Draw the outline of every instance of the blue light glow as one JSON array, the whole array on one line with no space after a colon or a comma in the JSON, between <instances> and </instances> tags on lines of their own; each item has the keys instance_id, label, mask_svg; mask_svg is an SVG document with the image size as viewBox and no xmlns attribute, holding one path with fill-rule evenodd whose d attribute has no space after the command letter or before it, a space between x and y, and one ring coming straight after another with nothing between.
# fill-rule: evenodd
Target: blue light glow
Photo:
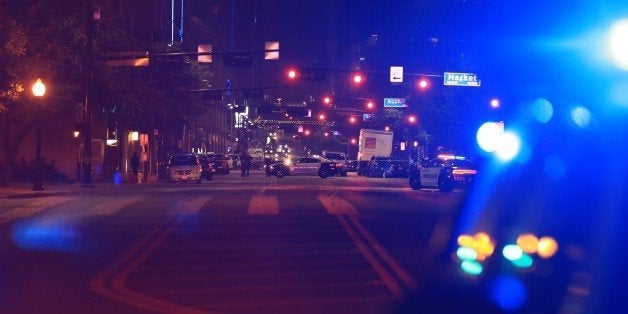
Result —
<instances>
[{"instance_id":1,"label":"blue light glow","mask_svg":"<svg viewBox=\"0 0 628 314\"><path fill-rule=\"evenodd\" d=\"M582 106L579 106L572 109L570 115L572 122L581 128L585 128L589 126L591 122L591 115L590 111L586 108Z\"/></svg>"},{"instance_id":2,"label":"blue light glow","mask_svg":"<svg viewBox=\"0 0 628 314\"><path fill-rule=\"evenodd\" d=\"M120 173L115 173L113 178L113 182L116 186L117 185L121 184L123 180L122 179L122 175L121 177Z\"/></svg>"},{"instance_id":3,"label":"blue light glow","mask_svg":"<svg viewBox=\"0 0 628 314\"><path fill-rule=\"evenodd\" d=\"M496 157L500 160L505 162L510 161L516 157L520 150L521 142L518 136L513 133L509 132L505 132L500 138L499 136L499 141L497 146L495 150Z\"/></svg>"},{"instance_id":4,"label":"blue light glow","mask_svg":"<svg viewBox=\"0 0 628 314\"><path fill-rule=\"evenodd\" d=\"M611 54L616 65L623 70L628 71L628 19L622 19L617 22L612 26L609 37L609 43Z\"/></svg>"},{"instance_id":5,"label":"blue light glow","mask_svg":"<svg viewBox=\"0 0 628 314\"><path fill-rule=\"evenodd\" d=\"M502 130L498 124L494 122L487 122L482 124L478 130L476 136L477 142L481 149L487 152L493 152L497 147Z\"/></svg>"},{"instance_id":6,"label":"blue light glow","mask_svg":"<svg viewBox=\"0 0 628 314\"><path fill-rule=\"evenodd\" d=\"M553 107L551 103L547 100L543 98L538 98L534 103L532 107L532 111L533 115L539 122L543 123L547 123L552 119L553 115Z\"/></svg>"},{"instance_id":7,"label":"blue light glow","mask_svg":"<svg viewBox=\"0 0 628 314\"><path fill-rule=\"evenodd\" d=\"M20 248L30 250L71 251L77 249L77 242L78 236L75 230L64 224L57 221L22 221L15 224L12 230L12 237L14 241Z\"/></svg>"},{"instance_id":8,"label":"blue light glow","mask_svg":"<svg viewBox=\"0 0 628 314\"><path fill-rule=\"evenodd\" d=\"M561 157L554 155L547 157L544 163L544 168L546 173L550 178L555 180L559 179L565 175L566 169L566 165L564 161Z\"/></svg>"},{"instance_id":9,"label":"blue light glow","mask_svg":"<svg viewBox=\"0 0 628 314\"><path fill-rule=\"evenodd\" d=\"M521 308L524 304L527 298L527 292L525 287L518 278L507 276L503 276L495 279L490 286L490 297L498 306L507 311L515 311Z\"/></svg>"}]
</instances>

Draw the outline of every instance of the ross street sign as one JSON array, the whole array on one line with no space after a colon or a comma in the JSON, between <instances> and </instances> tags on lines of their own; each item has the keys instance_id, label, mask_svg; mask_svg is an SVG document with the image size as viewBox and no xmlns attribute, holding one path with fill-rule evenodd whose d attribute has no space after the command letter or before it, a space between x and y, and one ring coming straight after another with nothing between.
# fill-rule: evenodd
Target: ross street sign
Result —
<instances>
[{"instance_id":1,"label":"ross street sign","mask_svg":"<svg viewBox=\"0 0 628 314\"><path fill-rule=\"evenodd\" d=\"M480 81L475 73L464 73L448 72L444 72L444 86L461 86L476 87L480 87Z\"/></svg>"},{"instance_id":2,"label":"ross street sign","mask_svg":"<svg viewBox=\"0 0 628 314\"><path fill-rule=\"evenodd\" d=\"M403 81L403 67L401 66L391 66L390 69L390 82L393 83L402 83Z\"/></svg>"},{"instance_id":3,"label":"ross street sign","mask_svg":"<svg viewBox=\"0 0 628 314\"><path fill-rule=\"evenodd\" d=\"M387 108L402 108L407 107L406 100L405 98L384 98L384 107Z\"/></svg>"}]
</instances>

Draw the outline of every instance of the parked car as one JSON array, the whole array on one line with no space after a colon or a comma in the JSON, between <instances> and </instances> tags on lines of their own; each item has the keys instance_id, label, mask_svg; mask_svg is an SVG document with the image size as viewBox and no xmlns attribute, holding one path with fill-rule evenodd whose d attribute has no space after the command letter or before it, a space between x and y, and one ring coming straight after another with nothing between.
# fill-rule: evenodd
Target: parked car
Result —
<instances>
[{"instance_id":1,"label":"parked car","mask_svg":"<svg viewBox=\"0 0 628 314\"><path fill-rule=\"evenodd\" d=\"M287 175L317 175L322 178L326 178L332 176L338 172L338 169L335 162L321 157L299 157L292 159L288 159L281 163L276 163L271 166L271 174L272 174L280 178Z\"/></svg>"},{"instance_id":2,"label":"parked car","mask_svg":"<svg viewBox=\"0 0 628 314\"><path fill-rule=\"evenodd\" d=\"M240 156L237 154L228 154L232 161L231 169L234 170L238 170L240 167L240 160L239 162Z\"/></svg>"},{"instance_id":3,"label":"parked car","mask_svg":"<svg viewBox=\"0 0 628 314\"><path fill-rule=\"evenodd\" d=\"M338 174L341 176L347 176L348 169L347 162L346 154L342 152L326 151L325 150L321 156L334 162L335 162L338 170Z\"/></svg>"},{"instance_id":4,"label":"parked car","mask_svg":"<svg viewBox=\"0 0 628 314\"><path fill-rule=\"evenodd\" d=\"M216 154L212 153L207 155L207 157L211 160L212 164L212 169L213 173L217 173L223 175L229 174L230 172L230 166L229 162L230 158L224 154Z\"/></svg>"},{"instance_id":5,"label":"parked car","mask_svg":"<svg viewBox=\"0 0 628 314\"><path fill-rule=\"evenodd\" d=\"M168 182L194 181L197 183L201 183L202 177L202 167L200 162L197 156L193 154L183 154L181 155L175 155L170 158L168 166Z\"/></svg>"},{"instance_id":6,"label":"parked car","mask_svg":"<svg viewBox=\"0 0 628 314\"><path fill-rule=\"evenodd\" d=\"M198 158L201 165L202 171L202 178L206 179L208 181L212 181L212 176L213 172L212 168L212 163L207 156L203 155L198 155Z\"/></svg>"},{"instance_id":7,"label":"parked car","mask_svg":"<svg viewBox=\"0 0 628 314\"><path fill-rule=\"evenodd\" d=\"M429 161L424 165L417 165L412 169L409 180L409 184L412 189L417 190L426 187L430 187L437 188L441 191L450 191L457 187L465 187L472 183L477 173L477 168L475 164L469 160L458 157L453 158L436 158Z\"/></svg>"},{"instance_id":8,"label":"parked car","mask_svg":"<svg viewBox=\"0 0 628 314\"><path fill-rule=\"evenodd\" d=\"M369 166L367 176L372 177L380 177L384 178L391 177L398 177L403 178L408 177L409 171L409 160L400 160L394 159L390 157L376 157Z\"/></svg>"}]
</instances>

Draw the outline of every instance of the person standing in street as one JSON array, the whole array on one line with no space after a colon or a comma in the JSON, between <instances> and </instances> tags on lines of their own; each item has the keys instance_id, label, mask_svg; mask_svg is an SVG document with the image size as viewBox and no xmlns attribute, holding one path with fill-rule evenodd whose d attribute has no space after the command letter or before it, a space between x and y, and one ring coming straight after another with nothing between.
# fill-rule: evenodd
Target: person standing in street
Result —
<instances>
[{"instance_id":1,"label":"person standing in street","mask_svg":"<svg viewBox=\"0 0 628 314\"><path fill-rule=\"evenodd\" d=\"M138 172L139 171L140 159L137 153L138 152L134 152L130 160L132 171L133 176L137 178Z\"/></svg>"},{"instance_id":2,"label":"person standing in street","mask_svg":"<svg viewBox=\"0 0 628 314\"><path fill-rule=\"evenodd\" d=\"M251 157L249 154L245 153L244 152L241 156L241 176L244 177L249 177L249 173L251 161Z\"/></svg>"},{"instance_id":3,"label":"person standing in street","mask_svg":"<svg viewBox=\"0 0 628 314\"><path fill-rule=\"evenodd\" d=\"M268 155L267 154L264 158L265 167L265 171L266 177L271 177L271 172L272 160L270 156Z\"/></svg>"}]
</instances>

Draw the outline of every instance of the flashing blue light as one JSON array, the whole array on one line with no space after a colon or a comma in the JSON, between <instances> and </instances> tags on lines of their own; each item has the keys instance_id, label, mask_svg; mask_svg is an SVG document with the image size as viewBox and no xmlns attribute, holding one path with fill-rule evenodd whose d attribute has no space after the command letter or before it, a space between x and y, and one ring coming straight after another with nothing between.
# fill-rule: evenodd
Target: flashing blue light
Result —
<instances>
[{"instance_id":1,"label":"flashing blue light","mask_svg":"<svg viewBox=\"0 0 628 314\"><path fill-rule=\"evenodd\" d=\"M561 157L555 155L551 155L545 160L544 165L545 172L551 179L555 180L559 179L565 175L566 169L566 165L564 161Z\"/></svg>"},{"instance_id":2,"label":"flashing blue light","mask_svg":"<svg viewBox=\"0 0 628 314\"><path fill-rule=\"evenodd\" d=\"M553 116L553 107L551 103L547 100L543 98L538 98L534 103L532 107L532 114L538 121L542 123L546 123L550 121Z\"/></svg>"},{"instance_id":3,"label":"flashing blue light","mask_svg":"<svg viewBox=\"0 0 628 314\"><path fill-rule=\"evenodd\" d=\"M527 298L527 292L525 287L519 279L508 276L503 276L495 279L490 286L490 298L500 307L506 311L515 311L521 308L524 304Z\"/></svg>"},{"instance_id":4,"label":"flashing blue light","mask_svg":"<svg viewBox=\"0 0 628 314\"><path fill-rule=\"evenodd\" d=\"M502 132L501 128L498 123L492 122L487 122L482 124L478 130L476 136L477 142L481 149L487 152L493 152L497 146Z\"/></svg>"},{"instance_id":5,"label":"flashing blue light","mask_svg":"<svg viewBox=\"0 0 628 314\"><path fill-rule=\"evenodd\" d=\"M513 133L509 132L504 132L499 138L498 144L495 150L496 157L502 161L506 162L510 161L516 157L520 150L521 146L521 142L518 136Z\"/></svg>"}]
</instances>

